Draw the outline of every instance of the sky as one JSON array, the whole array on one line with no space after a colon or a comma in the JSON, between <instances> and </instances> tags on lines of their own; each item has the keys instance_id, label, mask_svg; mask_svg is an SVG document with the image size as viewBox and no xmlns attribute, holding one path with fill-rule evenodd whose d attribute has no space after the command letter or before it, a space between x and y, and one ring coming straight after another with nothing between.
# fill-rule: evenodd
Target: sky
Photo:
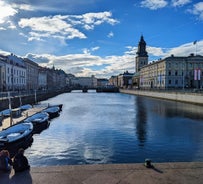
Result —
<instances>
[{"instance_id":1,"label":"sky","mask_svg":"<svg viewBox=\"0 0 203 184\"><path fill-rule=\"evenodd\" d=\"M181 0L80 0L0 0L0 54L14 54L20 57L26 57L44 67L53 67L64 70L67 73L71 73L77 76L89 76L94 75L98 78L108 78L114 75L118 75L126 71L135 72L135 60L137 48L141 35L143 35L147 45L147 50L150 62L173 55L176 56L188 56L192 53L200 55L203 55L203 1Z\"/></svg>"}]
</instances>

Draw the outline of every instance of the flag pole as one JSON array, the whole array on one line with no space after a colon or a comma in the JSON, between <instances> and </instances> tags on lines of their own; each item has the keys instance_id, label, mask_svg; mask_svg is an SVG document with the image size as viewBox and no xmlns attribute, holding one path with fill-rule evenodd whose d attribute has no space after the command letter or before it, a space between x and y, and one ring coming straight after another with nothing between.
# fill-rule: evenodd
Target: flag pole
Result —
<instances>
[{"instance_id":1,"label":"flag pole","mask_svg":"<svg viewBox=\"0 0 203 184\"><path fill-rule=\"evenodd\" d=\"M197 57L197 41L196 39L193 43L195 46L195 54Z\"/></svg>"}]
</instances>

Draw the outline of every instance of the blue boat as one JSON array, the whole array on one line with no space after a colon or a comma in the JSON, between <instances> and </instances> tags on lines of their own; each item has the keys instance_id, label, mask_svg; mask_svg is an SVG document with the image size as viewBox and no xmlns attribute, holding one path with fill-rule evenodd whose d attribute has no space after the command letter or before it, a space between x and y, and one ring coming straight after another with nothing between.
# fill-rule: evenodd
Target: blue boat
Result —
<instances>
[{"instance_id":1,"label":"blue boat","mask_svg":"<svg viewBox=\"0 0 203 184\"><path fill-rule=\"evenodd\" d=\"M15 146L21 146L27 141L31 139L33 134L33 124L30 122L23 122L16 124L0 131L0 149L9 149Z\"/></svg>"}]
</instances>

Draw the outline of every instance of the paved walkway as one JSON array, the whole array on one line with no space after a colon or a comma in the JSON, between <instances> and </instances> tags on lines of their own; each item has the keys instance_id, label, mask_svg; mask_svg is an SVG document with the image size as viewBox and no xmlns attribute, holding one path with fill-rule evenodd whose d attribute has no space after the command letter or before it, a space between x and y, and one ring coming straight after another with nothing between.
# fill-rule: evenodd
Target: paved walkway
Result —
<instances>
[{"instance_id":1,"label":"paved walkway","mask_svg":"<svg viewBox=\"0 0 203 184\"><path fill-rule=\"evenodd\" d=\"M160 163L154 164L154 168L147 169L143 164L116 164L94 165L63 166L41 167L37 167L31 168L31 170L20 173L14 174L13 170L9 173L0 173L0 183L3 184L203 184L203 162L190 162L188 163Z\"/></svg>"}]
</instances>

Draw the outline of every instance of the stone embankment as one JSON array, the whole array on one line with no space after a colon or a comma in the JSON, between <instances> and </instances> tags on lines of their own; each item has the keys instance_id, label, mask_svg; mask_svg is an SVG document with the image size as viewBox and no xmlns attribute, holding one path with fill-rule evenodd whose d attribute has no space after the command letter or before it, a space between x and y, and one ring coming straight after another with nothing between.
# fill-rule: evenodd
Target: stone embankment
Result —
<instances>
[{"instance_id":1,"label":"stone embankment","mask_svg":"<svg viewBox=\"0 0 203 184\"><path fill-rule=\"evenodd\" d=\"M28 184L86 184L202 184L203 178L203 162L190 162L186 163L155 163L153 168L147 168L142 164L110 164L92 165L62 166L40 167L31 167L30 171L15 174L13 170L9 173L0 173L0 183L5 184L12 184L16 183L23 184L23 183Z\"/></svg>"},{"instance_id":2,"label":"stone embankment","mask_svg":"<svg viewBox=\"0 0 203 184\"><path fill-rule=\"evenodd\" d=\"M64 91L53 91L45 93L37 93L36 95L36 99L35 98L35 94L27 95L22 95L21 97L21 101L23 105L26 104L35 104L35 100L37 99L38 102L49 99L50 98L56 96L65 92L67 91L62 90ZM8 109L9 107L9 102L8 98L1 98L0 101L0 111L5 110L3 109ZM13 96L15 97L11 97L11 104L12 108L16 108L20 106L20 100L19 96Z\"/></svg>"},{"instance_id":3,"label":"stone embankment","mask_svg":"<svg viewBox=\"0 0 203 184\"><path fill-rule=\"evenodd\" d=\"M152 91L140 90L136 90L120 89L121 94L122 93L135 95L146 96L156 98L170 100L178 101L183 102L191 103L201 105L203 105L203 93L182 92L178 91L179 92L175 92L169 91L171 92L161 91Z\"/></svg>"}]
</instances>

